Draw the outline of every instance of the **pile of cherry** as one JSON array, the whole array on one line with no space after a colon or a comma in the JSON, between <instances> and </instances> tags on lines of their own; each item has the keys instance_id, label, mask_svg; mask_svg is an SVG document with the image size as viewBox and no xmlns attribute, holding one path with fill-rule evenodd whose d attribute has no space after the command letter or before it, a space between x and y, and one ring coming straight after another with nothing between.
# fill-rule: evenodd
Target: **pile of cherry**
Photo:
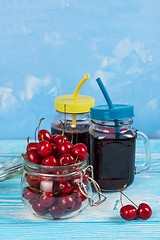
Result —
<instances>
[{"instance_id":1,"label":"pile of cherry","mask_svg":"<svg viewBox=\"0 0 160 240\"><path fill-rule=\"evenodd\" d=\"M28 204L30 204L37 215L44 215L49 214L53 218L59 218L76 211L80 209L84 200L86 200L86 198L81 192L77 184L81 181L81 176L78 170L77 174L70 175L71 171L71 165L75 172L76 163L82 162L86 159L87 155L87 149L86 145L82 143L78 143L74 145L70 142L69 142L67 137L63 135L56 134L52 136L50 132L44 129L43 129L38 132L38 143L34 142L28 143L26 155L27 159L31 162L45 167L46 171L42 171L45 175L37 174L33 175L33 174L26 173L25 176L26 183L29 184L23 190L22 197L26 200L28 200ZM83 176L83 182L87 187L89 173L86 172ZM47 176L48 174L54 174L54 176ZM47 168L49 169L47 172Z\"/></svg>"}]
</instances>

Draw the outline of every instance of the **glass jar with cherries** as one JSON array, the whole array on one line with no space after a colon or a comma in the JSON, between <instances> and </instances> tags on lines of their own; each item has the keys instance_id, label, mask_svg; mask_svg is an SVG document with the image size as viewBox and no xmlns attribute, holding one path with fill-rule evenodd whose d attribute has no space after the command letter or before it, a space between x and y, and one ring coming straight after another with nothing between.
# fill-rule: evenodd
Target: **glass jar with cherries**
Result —
<instances>
[{"instance_id":1,"label":"glass jar with cherries","mask_svg":"<svg viewBox=\"0 0 160 240\"><path fill-rule=\"evenodd\" d=\"M85 208L89 204L93 206L101 203L107 198L102 194L98 184L93 180L93 167L88 164L88 155L87 146L83 143L72 144L64 134L60 135L56 134L52 136L50 132L44 129L40 130L38 128L38 136L39 142L29 143L28 142L26 154L22 154L24 161L24 168L21 183L21 187L22 201L29 211L37 216L49 219L64 219L72 217L76 215ZM93 186L98 198L93 197L91 184Z\"/></svg>"}]
</instances>

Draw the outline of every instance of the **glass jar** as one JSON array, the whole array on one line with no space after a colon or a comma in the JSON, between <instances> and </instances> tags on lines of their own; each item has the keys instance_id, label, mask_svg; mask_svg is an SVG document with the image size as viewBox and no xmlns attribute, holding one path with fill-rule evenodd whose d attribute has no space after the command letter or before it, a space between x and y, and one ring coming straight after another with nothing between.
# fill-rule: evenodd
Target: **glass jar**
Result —
<instances>
[{"instance_id":1,"label":"glass jar","mask_svg":"<svg viewBox=\"0 0 160 240\"><path fill-rule=\"evenodd\" d=\"M75 115L76 119L76 129L73 125L73 114L60 112L56 111L56 113L52 121L51 127L51 131L52 135L57 134L62 134L63 130L66 136L68 137L69 141L73 143L74 144L78 143L82 143L86 144L86 145L89 150L89 128L91 123L90 120L90 114L89 112L85 113L80 113Z\"/></svg>"},{"instance_id":2,"label":"glass jar","mask_svg":"<svg viewBox=\"0 0 160 240\"><path fill-rule=\"evenodd\" d=\"M73 95L67 95L59 96L55 98L55 108L56 112L52 121L51 125L51 129L52 135L56 134L60 134L64 133L73 144L79 143L83 143L87 145L89 152L89 138L90 116L90 108L94 106L94 98L84 95L79 95L79 93L80 89L89 77L88 73L82 79L77 86Z\"/></svg>"},{"instance_id":3,"label":"glass jar","mask_svg":"<svg viewBox=\"0 0 160 240\"><path fill-rule=\"evenodd\" d=\"M117 110L116 114L112 117L106 114L107 109L109 112L110 110L104 106L100 108L99 107L91 109L92 123L90 130L90 164L92 164L94 168L94 178L100 186L102 190L109 191L121 189L125 186L131 185L134 179L134 174L140 172L149 168L150 164L150 148L149 141L146 135L136 130L132 126L133 121L132 119L133 113L131 109L132 106L129 106L131 111L127 112L124 105L124 110L121 104L122 109L118 113L119 109ZM141 165L135 167L135 162L136 140L137 137L142 139L144 143L145 153L145 162ZM103 110L104 112L98 113L96 112L97 108ZM106 120L113 117L115 119L115 116L119 118L115 120ZM125 115L130 117L125 119ZM101 121L99 118L106 119ZM119 119L123 117L124 119ZM103 114L105 113L105 117Z\"/></svg>"},{"instance_id":4,"label":"glass jar","mask_svg":"<svg viewBox=\"0 0 160 240\"><path fill-rule=\"evenodd\" d=\"M104 201L106 198L101 192L97 185L91 176L92 176L92 167L88 165L88 157L82 162L77 163L73 165L67 166L57 166L51 167L39 165L33 163L29 161L24 156L24 169L21 181L21 185L22 201L29 211L36 215L36 216L48 219L64 219L72 217L76 215L86 207L87 207L89 203L92 205L97 205ZM99 191L98 194L99 198L97 202L94 201L92 197L92 192L91 183L95 184L95 189ZM101 196L104 196L102 201Z\"/></svg>"}]
</instances>

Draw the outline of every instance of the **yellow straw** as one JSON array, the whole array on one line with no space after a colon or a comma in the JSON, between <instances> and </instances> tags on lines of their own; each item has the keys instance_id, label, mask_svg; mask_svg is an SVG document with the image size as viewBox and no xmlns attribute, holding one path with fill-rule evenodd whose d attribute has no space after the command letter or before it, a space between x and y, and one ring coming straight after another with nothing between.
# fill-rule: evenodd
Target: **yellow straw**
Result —
<instances>
[{"instance_id":1,"label":"yellow straw","mask_svg":"<svg viewBox=\"0 0 160 240\"><path fill-rule=\"evenodd\" d=\"M77 103L77 100L80 89L82 86L90 76L89 74L86 74L79 83L76 88L73 96L73 102L76 103ZM75 128L76 128L76 114L72 114L72 127Z\"/></svg>"}]
</instances>

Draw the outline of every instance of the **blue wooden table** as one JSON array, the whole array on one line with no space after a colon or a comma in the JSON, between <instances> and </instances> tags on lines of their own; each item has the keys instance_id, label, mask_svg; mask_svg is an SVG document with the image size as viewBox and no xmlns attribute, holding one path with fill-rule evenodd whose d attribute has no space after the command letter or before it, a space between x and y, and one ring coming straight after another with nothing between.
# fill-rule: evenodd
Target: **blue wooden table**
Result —
<instances>
[{"instance_id":1,"label":"blue wooden table","mask_svg":"<svg viewBox=\"0 0 160 240\"><path fill-rule=\"evenodd\" d=\"M147 171L135 176L135 180L133 184L125 190L125 193L137 204L144 202L148 203L151 207L153 211L152 217L146 221L140 219L131 221L126 221L121 218L119 214L120 204L120 195L118 192L110 193L106 193L107 199L104 203L97 207L89 207L86 209L79 215L71 219L63 221L51 221L38 218L27 211L22 203L20 193L20 175L2 182L0 182L0 239L68 239L145 239L156 238L160 239L160 140L151 140L151 145L152 161L151 168ZM12 141L14 140L0 140L0 154L16 155L25 151L26 141L22 140ZM142 143L137 141L137 161L142 162L144 155ZM129 202L125 199L124 199L124 204Z\"/></svg>"}]
</instances>

